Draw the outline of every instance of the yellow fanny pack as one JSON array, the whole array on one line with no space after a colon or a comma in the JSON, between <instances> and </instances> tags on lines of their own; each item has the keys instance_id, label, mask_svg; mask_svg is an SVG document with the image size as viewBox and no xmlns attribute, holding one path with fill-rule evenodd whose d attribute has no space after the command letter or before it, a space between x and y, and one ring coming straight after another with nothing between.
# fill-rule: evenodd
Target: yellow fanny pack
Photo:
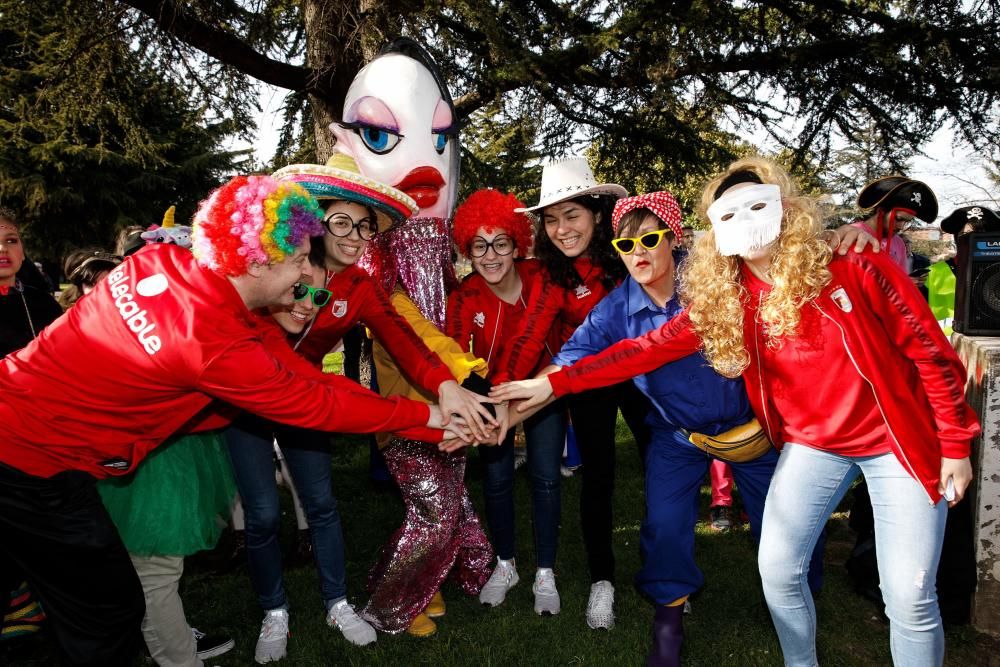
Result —
<instances>
[{"instance_id":1,"label":"yellow fanny pack","mask_svg":"<svg viewBox=\"0 0 1000 667\"><path fill-rule=\"evenodd\" d=\"M773 447L757 419L755 418L746 423L714 436L693 432L689 433L689 441L703 451L727 462L740 463L753 460L763 455Z\"/></svg>"}]
</instances>

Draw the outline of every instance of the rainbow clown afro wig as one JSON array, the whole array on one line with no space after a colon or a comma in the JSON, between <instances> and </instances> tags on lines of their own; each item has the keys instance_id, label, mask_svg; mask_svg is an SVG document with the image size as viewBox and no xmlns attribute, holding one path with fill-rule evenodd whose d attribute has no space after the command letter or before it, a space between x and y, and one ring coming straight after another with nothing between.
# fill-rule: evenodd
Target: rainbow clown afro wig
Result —
<instances>
[{"instance_id":1,"label":"rainbow clown afro wig","mask_svg":"<svg viewBox=\"0 0 1000 667\"><path fill-rule=\"evenodd\" d=\"M457 209L453 218L453 234L456 245L463 254L468 255L472 242L481 226L489 234L497 230L502 231L511 237L521 258L527 255L531 242L532 233L530 219L523 213L516 213L515 209L526 206L514 196L492 189L482 189L471 194Z\"/></svg>"},{"instance_id":2,"label":"rainbow clown afro wig","mask_svg":"<svg viewBox=\"0 0 1000 667\"><path fill-rule=\"evenodd\" d=\"M252 263L263 265L284 260L308 237L321 235L324 231L321 223L322 213L317 201L299 184L262 176L238 176L214 191L200 204L193 221L192 250L200 265L221 274L231 276L244 275Z\"/></svg>"}]
</instances>

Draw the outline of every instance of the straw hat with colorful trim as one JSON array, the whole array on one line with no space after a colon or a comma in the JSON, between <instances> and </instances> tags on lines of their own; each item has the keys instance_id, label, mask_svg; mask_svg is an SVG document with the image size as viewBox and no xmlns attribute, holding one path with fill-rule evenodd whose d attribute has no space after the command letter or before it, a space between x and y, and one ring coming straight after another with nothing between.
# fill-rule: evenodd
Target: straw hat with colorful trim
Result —
<instances>
[{"instance_id":1,"label":"straw hat with colorful trim","mask_svg":"<svg viewBox=\"0 0 1000 667\"><path fill-rule=\"evenodd\" d=\"M324 165L310 164L295 164L284 167L273 174L274 179L292 181L302 186L321 203L325 200L343 200L371 207L377 213L379 230L383 230L416 214L418 210L416 202L403 192L383 183L364 176L360 172L354 159L346 154L336 153Z\"/></svg>"}]
</instances>

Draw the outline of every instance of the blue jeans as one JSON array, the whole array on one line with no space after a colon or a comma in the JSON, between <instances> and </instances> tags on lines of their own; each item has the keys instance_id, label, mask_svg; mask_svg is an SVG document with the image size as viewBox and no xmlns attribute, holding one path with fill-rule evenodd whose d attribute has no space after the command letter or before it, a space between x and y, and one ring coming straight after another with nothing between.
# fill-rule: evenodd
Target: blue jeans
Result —
<instances>
[{"instance_id":1,"label":"blue jeans","mask_svg":"<svg viewBox=\"0 0 1000 667\"><path fill-rule=\"evenodd\" d=\"M947 502L941 501L932 506L922 486L910 476L892 453L866 457L847 457L796 444L785 444L765 504L759 563L765 597L777 631L787 666L817 666L815 608L805 582L804 567L826 521L858 474L863 473L869 486L875 521L876 547L882 590L890 623L890 640L894 666L941 666L944 654L944 637L937 601L935 581L947 513Z\"/></svg>"},{"instance_id":2,"label":"blue jeans","mask_svg":"<svg viewBox=\"0 0 1000 667\"><path fill-rule=\"evenodd\" d=\"M263 420L243 417L225 432L237 485L244 506L247 550L250 575L261 607L266 610L287 606L287 599L282 579L282 560L278 537L280 522L279 498L276 484L272 440L275 430L309 525L322 598L328 608L346 596L345 550L340 518L332 491L330 446L328 434L276 426Z\"/></svg>"},{"instance_id":3,"label":"blue jeans","mask_svg":"<svg viewBox=\"0 0 1000 667\"><path fill-rule=\"evenodd\" d=\"M553 568L555 561L561 512L560 483L560 467L566 427L565 407L561 401L547 407L525 422L528 470L531 491L536 563L539 568ZM512 432L500 446L480 448L485 470L485 505L487 522L494 547L499 558L507 560L515 556L514 501L514 449Z\"/></svg>"}]
</instances>

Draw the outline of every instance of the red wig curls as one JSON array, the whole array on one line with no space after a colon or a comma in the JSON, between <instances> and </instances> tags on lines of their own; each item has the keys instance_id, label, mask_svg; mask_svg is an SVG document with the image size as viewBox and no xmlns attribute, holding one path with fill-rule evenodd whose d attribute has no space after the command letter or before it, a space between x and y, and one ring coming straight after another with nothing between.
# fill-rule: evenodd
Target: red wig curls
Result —
<instances>
[{"instance_id":1,"label":"red wig curls","mask_svg":"<svg viewBox=\"0 0 1000 667\"><path fill-rule=\"evenodd\" d=\"M516 249L523 258L530 248L532 232L530 219L523 213L515 213L514 209L526 206L514 196L492 189L483 189L473 193L457 208L453 217L453 237L459 251L467 256L473 240L481 227L490 234L499 229L513 238Z\"/></svg>"}]
</instances>

